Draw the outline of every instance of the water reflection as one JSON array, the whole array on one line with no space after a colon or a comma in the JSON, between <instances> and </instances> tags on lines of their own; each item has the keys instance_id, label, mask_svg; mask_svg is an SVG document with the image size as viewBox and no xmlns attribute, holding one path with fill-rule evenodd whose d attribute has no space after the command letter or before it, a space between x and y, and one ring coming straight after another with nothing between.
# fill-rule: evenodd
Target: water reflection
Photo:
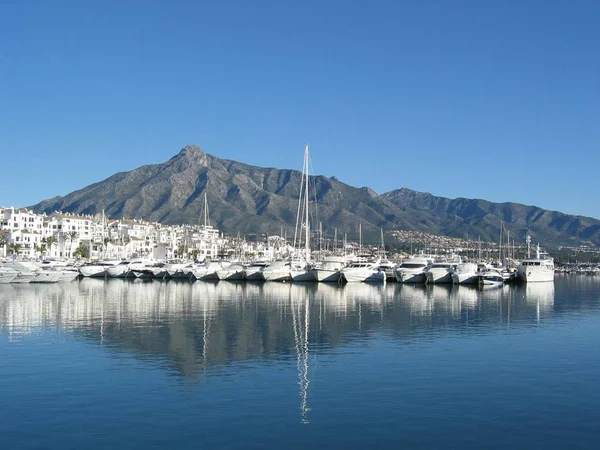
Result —
<instances>
[{"instance_id":1,"label":"water reflection","mask_svg":"<svg viewBox=\"0 0 600 450\"><path fill-rule=\"evenodd\" d=\"M487 333L514 327L541 323L555 314L555 285L546 283L478 289L465 286L442 286L349 284L345 286L325 284L267 284L159 282L84 279L78 282L48 285L0 285L0 331L11 339L18 339L39 329L52 329L73 334L116 350L125 350L145 357L162 358L184 377L197 378L234 361L296 355L304 418L308 410L306 404L309 385L309 353L314 349L325 351L353 340L365 340L374 335L385 335L400 339L470 332Z\"/></svg>"}]
</instances>

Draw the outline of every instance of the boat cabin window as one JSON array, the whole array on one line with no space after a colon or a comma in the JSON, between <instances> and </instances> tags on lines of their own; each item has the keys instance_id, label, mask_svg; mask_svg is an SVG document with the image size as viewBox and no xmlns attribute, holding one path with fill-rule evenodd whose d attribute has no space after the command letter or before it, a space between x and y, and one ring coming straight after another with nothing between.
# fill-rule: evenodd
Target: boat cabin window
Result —
<instances>
[{"instance_id":1,"label":"boat cabin window","mask_svg":"<svg viewBox=\"0 0 600 450\"><path fill-rule=\"evenodd\" d=\"M399 267L404 268L421 268L426 267L424 264L418 263L404 263Z\"/></svg>"}]
</instances>

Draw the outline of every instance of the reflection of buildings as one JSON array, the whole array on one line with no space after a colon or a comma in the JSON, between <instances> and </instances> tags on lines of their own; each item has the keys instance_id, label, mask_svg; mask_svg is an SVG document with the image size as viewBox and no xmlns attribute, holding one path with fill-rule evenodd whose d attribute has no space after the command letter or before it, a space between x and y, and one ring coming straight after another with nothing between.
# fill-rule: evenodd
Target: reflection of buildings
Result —
<instances>
[{"instance_id":1,"label":"reflection of buildings","mask_svg":"<svg viewBox=\"0 0 600 450\"><path fill-rule=\"evenodd\" d=\"M210 375L210 371L236 361L295 354L306 370L303 379L308 390L308 351L316 344L320 353L358 339L369 340L374 332L399 340L433 333L441 337L447 332L464 332L467 324L475 320L488 329L504 325L509 319L514 327L535 317L538 321L554 313L554 284L546 283L509 286L493 290L480 290L466 286L433 286L351 284L347 285L274 283L257 284L160 281L99 280L88 278L76 282L45 285L0 285L0 331L9 335L30 333L38 329L57 329L105 347L107 351L125 351L164 360L184 377L195 378Z\"/></svg>"}]
</instances>

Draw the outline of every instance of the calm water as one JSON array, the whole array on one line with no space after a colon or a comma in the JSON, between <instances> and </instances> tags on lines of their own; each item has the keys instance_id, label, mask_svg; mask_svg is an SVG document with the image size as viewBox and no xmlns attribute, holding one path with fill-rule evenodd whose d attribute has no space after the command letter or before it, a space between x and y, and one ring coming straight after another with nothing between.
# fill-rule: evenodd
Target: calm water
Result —
<instances>
[{"instance_id":1,"label":"calm water","mask_svg":"<svg viewBox=\"0 0 600 450\"><path fill-rule=\"evenodd\" d=\"M590 276L558 276L555 283L477 290L464 287L421 286L319 285L106 281L87 279L67 284L41 285L0 285L0 434L3 448L260 448L524 448L597 448L600 437L600 280Z\"/></svg>"}]
</instances>

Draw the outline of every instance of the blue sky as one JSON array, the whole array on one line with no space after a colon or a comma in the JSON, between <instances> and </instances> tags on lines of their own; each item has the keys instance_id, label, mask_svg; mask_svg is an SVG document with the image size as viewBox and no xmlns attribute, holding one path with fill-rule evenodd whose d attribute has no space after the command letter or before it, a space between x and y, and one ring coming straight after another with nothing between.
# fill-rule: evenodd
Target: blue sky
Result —
<instances>
[{"instance_id":1,"label":"blue sky","mask_svg":"<svg viewBox=\"0 0 600 450\"><path fill-rule=\"evenodd\" d=\"M0 3L0 148L3 164L0 179L0 206L25 206L87 186L118 172L168 160L187 144L195 143L212 155L259 166L302 169L303 145L309 141L314 173L333 176L354 186L368 186L380 193L404 187L448 197L463 197L534 204L549 209L600 218L599 182L600 106L600 2L592 0L404 1L268 0L226 1L37 1L5 0Z\"/></svg>"}]
</instances>

